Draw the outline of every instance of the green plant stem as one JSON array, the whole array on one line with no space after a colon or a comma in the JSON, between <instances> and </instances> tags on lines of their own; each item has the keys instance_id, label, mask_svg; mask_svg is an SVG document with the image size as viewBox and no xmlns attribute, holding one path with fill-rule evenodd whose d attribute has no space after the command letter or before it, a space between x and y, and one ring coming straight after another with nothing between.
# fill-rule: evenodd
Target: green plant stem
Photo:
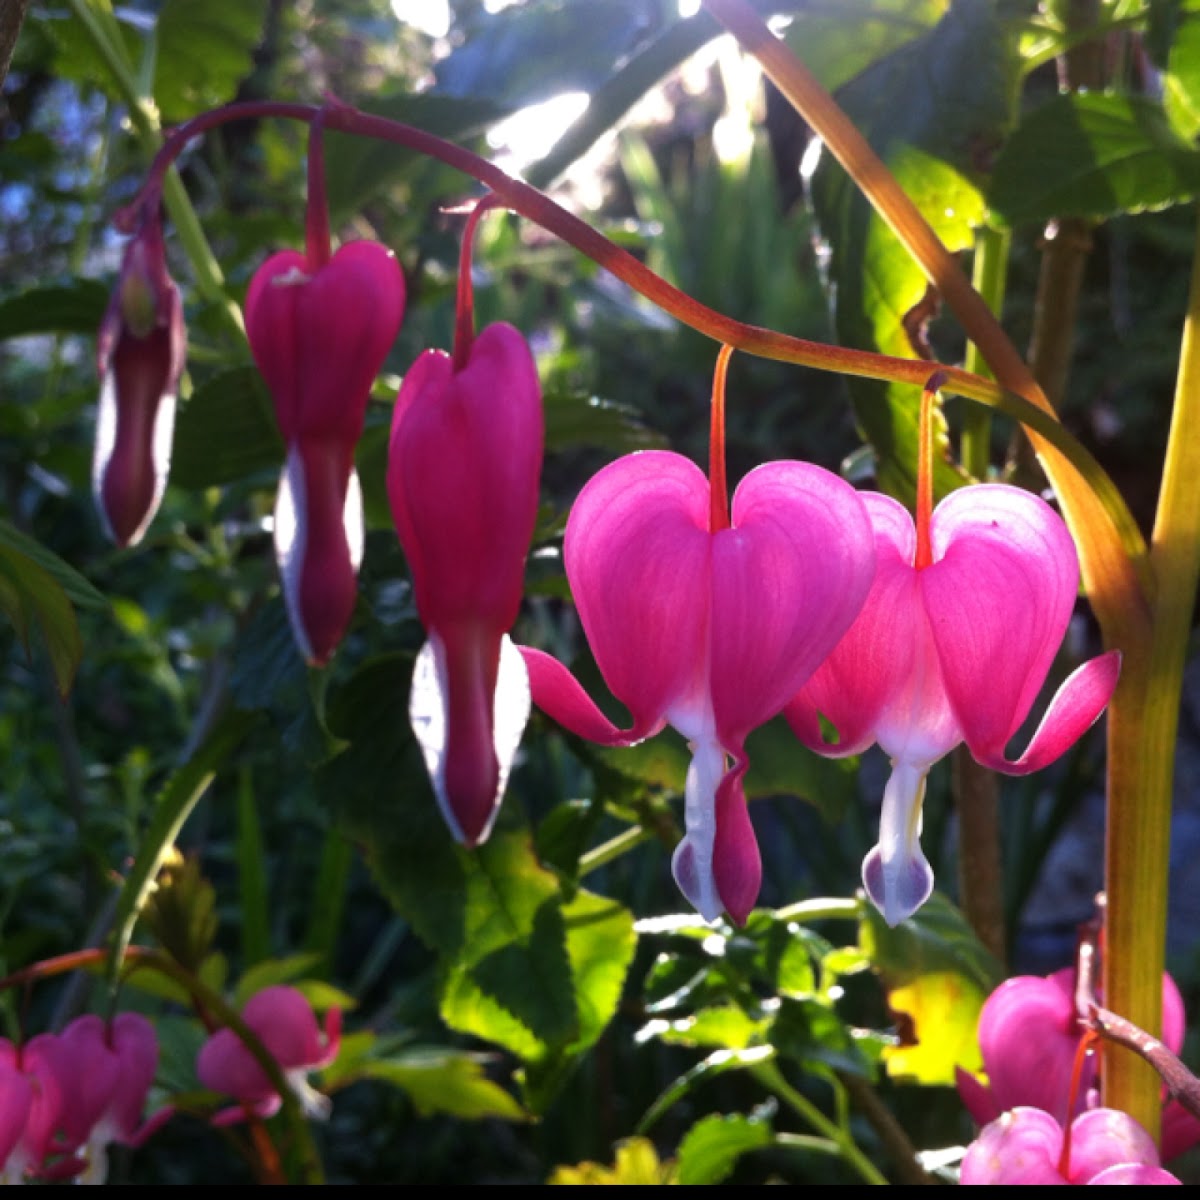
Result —
<instances>
[{"instance_id":1,"label":"green plant stem","mask_svg":"<svg viewBox=\"0 0 1200 1200\"><path fill-rule=\"evenodd\" d=\"M71 9L90 37L94 48L128 108L130 121L147 157L153 157L163 145L162 129L153 102L143 95L111 9L95 0L68 0ZM227 295L223 272L204 234L198 218L176 171L172 168L164 181L163 199L190 264L200 293L221 311L232 328L243 338L245 332L240 307Z\"/></svg>"},{"instance_id":2,"label":"green plant stem","mask_svg":"<svg viewBox=\"0 0 1200 1200\"><path fill-rule=\"evenodd\" d=\"M976 229L976 243L972 277L973 285L997 317L1002 313L1011 241L1011 231L984 225ZM985 480L989 475L992 420L991 412L982 406L971 406L963 413L960 442L960 459L963 466L974 479ZM973 342L968 342L964 359L964 368L973 374L991 378L991 373L979 349Z\"/></svg>"},{"instance_id":3,"label":"green plant stem","mask_svg":"<svg viewBox=\"0 0 1200 1200\"><path fill-rule=\"evenodd\" d=\"M999 783L996 773L978 764L965 745L959 745L952 754L952 793L958 820L958 877L960 905L975 934L1000 964L1006 963L1007 949L999 811Z\"/></svg>"},{"instance_id":4,"label":"green plant stem","mask_svg":"<svg viewBox=\"0 0 1200 1200\"><path fill-rule=\"evenodd\" d=\"M756 1063L749 1070L761 1084L776 1095L817 1132L838 1146L841 1156L861 1177L866 1183L874 1185L887 1185L887 1179L861 1151L846 1130L824 1115L815 1105L789 1084L774 1061Z\"/></svg>"},{"instance_id":5,"label":"green plant stem","mask_svg":"<svg viewBox=\"0 0 1200 1200\"><path fill-rule=\"evenodd\" d=\"M932 1185L935 1181L920 1164L915 1148L902 1127L867 1079L844 1071L838 1071L837 1076L849 1096L852 1103L870 1123L894 1166L900 1183L907 1185Z\"/></svg>"},{"instance_id":6,"label":"green plant stem","mask_svg":"<svg viewBox=\"0 0 1200 1200\"><path fill-rule=\"evenodd\" d=\"M577 875L581 878L617 859L637 846L654 839L655 834L641 825L634 825L579 857Z\"/></svg>"},{"instance_id":7,"label":"green plant stem","mask_svg":"<svg viewBox=\"0 0 1200 1200\"><path fill-rule=\"evenodd\" d=\"M830 919L841 919L858 920L862 915L862 904L856 899L820 898L803 901L775 910L776 920L793 921L801 923Z\"/></svg>"},{"instance_id":8,"label":"green plant stem","mask_svg":"<svg viewBox=\"0 0 1200 1200\"><path fill-rule=\"evenodd\" d=\"M1163 476L1151 543L1152 563L1160 584L1153 614L1153 637L1149 665L1139 693L1144 707L1138 730L1144 775L1136 805L1109 811L1106 853L1107 906L1103 963L1103 1005L1153 1035L1161 1029L1161 980L1165 959L1163 930L1166 922L1171 803L1181 687L1200 569L1200 379L1200 219ZM1153 1071L1136 1055L1106 1042L1103 1079L1104 1103L1127 1109L1127 1097L1149 1091L1150 1100L1132 1113L1154 1133L1159 1121L1158 1081ZM1141 1109L1149 1109L1149 1121L1143 1118Z\"/></svg>"}]
</instances>

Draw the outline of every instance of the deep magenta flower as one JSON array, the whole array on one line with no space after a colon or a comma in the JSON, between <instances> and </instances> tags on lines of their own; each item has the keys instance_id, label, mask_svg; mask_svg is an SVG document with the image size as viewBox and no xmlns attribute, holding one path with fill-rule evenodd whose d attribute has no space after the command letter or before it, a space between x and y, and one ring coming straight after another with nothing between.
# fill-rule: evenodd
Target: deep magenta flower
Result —
<instances>
[{"instance_id":1,"label":"deep magenta flower","mask_svg":"<svg viewBox=\"0 0 1200 1200\"><path fill-rule=\"evenodd\" d=\"M1082 1069L1075 1101L1071 1103L1071 1080L1084 1031L1078 1019L1075 998L1076 970L1069 966L1046 977L1016 976L1005 981L987 998L979 1017L978 1038L987 1084L959 1068L956 1073L959 1096L978 1126L988 1125L1006 1111L1020 1107L1036 1107L1048 1113L1061 1124L1099 1103L1095 1057L1089 1059ZM1200 1123L1174 1100L1164 1108L1163 1137L1163 1160L1168 1161L1200 1141ZM1185 1033L1185 1011L1179 991L1169 974L1163 974L1163 1042L1174 1054L1179 1052Z\"/></svg>"},{"instance_id":2,"label":"deep magenta flower","mask_svg":"<svg viewBox=\"0 0 1200 1200\"><path fill-rule=\"evenodd\" d=\"M63 1107L59 1041L53 1034L40 1034L19 1048L5 1039L0 1039L0 1184L15 1184L37 1175L44 1165Z\"/></svg>"},{"instance_id":3,"label":"deep magenta flower","mask_svg":"<svg viewBox=\"0 0 1200 1200\"><path fill-rule=\"evenodd\" d=\"M120 547L138 542L161 502L169 473L177 390L186 355L186 332L178 289L167 273L161 224L155 218L146 221L125 247L120 275L98 333L97 362L100 387L92 475L94 499L106 532Z\"/></svg>"},{"instance_id":4,"label":"deep magenta flower","mask_svg":"<svg viewBox=\"0 0 1200 1200\"><path fill-rule=\"evenodd\" d=\"M1107 1108L1092 1109L1072 1120L1068 1147L1062 1123L1047 1112L1034 1107L1017 1107L988 1124L967 1150L960 1172L961 1185L1121 1185L1174 1185L1180 1180L1161 1168L1156 1147L1149 1135L1130 1115Z\"/></svg>"},{"instance_id":5,"label":"deep magenta flower","mask_svg":"<svg viewBox=\"0 0 1200 1200\"><path fill-rule=\"evenodd\" d=\"M248 1000L242 1012L242 1019L280 1066L290 1088L310 1117L325 1118L330 1110L329 1098L314 1090L306 1079L309 1072L329 1065L336 1057L340 1046L341 1014L336 1008L328 1011L323 1033L310 1004L298 990L281 984L263 989ZM230 1028L222 1028L207 1039L197 1056L197 1075L203 1087L235 1097L240 1106L223 1110L213 1118L214 1124L230 1124L244 1119L247 1109L264 1118L278 1112L283 1100L248 1048Z\"/></svg>"},{"instance_id":6,"label":"deep magenta flower","mask_svg":"<svg viewBox=\"0 0 1200 1200\"><path fill-rule=\"evenodd\" d=\"M743 923L758 896L762 866L741 783L749 764L743 742L752 730L779 713L848 629L869 590L875 561L869 520L855 490L819 466L789 461L766 464L747 474L734 493L729 527L713 529L710 481L694 463L672 452L648 451L624 457L604 468L584 487L570 514L565 534L565 569L586 636L608 688L632 713L632 727L620 730L605 717L560 662L537 650L524 649L535 703L572 732L604 745L632 745L671 725L690 741L693 757L684 789L686 836L674 852L673 871L683 894L708 921L725 912Z\"/></svg>"},{"instance_id":7,"label":"deep magenta flower","mask_svg":"<svg viewBox=\"0 0 1200 1200\"><path fill-rule=\"evenodd\" d=\"M428 636L415 665L409 712L444 819L458 840L472 847L489 835L531 707L526 668L509 635L522 601L525 563L536 522L543 447L543 412L536 366L524 337L509 324L493 324L473 338L461 364L445 352L430 350L419 357L405 377L394 409L386 483L397 534L410 566L417 607Z\"/></svg>"},{"instance_id":8,"label":"deep magenta flower","mask_svg":"<svg viewBox=\"0 0 1200 1200\"><path fill-rule=\"evenodd\" d=\"M99 1016L85 1015L70 1023L59 1037L59 1057L63 1105L59 1124L67 1152L80 1155L87 1163L80 1182L103 1183L107 1174L107 1146L113 1142L131 1146L139 1145L170 1116L171 1109L164 1109L143 1124L143 1111L158 1065L158 1041L153 1025L142 1015L125 1011L106 1024Z\"/></svg>"},{"instance_id":9,"label":"deep magenta flower","mask_svg":"<svg viewBox=\"0 0 1200 1200\"><path fill-rule=\"evenodd\" d=\"M829 756L853 755L876 741L893 762L884 796L879 842L863 863L863 881L869 895L891 925L908 917L926 901L933 885L932 872L920 848L921 808L929 767L962 741L983 766L1016 776L1038 770L1056 759L1100 716L1116 685L1121 657L1114 650L1082 665L1061 686L1024 754L1011 761L1005 747L1029 714L1066 632L1078 589L1078 567L1074 545L1062 519L1040 498L1009 485L983 484L957 490L937 505L928 524L928 560L918 565L918 533L907 510L887 496L863 496L875 533L878 567L871 593L851 630L785 710L796 735L810 748ZM824 740L819 715L831 722L839 735L835 745Z\"/></svg>"},{"instance_id":10,"label":"deep magenta flower","mask_svg":"<svg viewBox=\"0 0 1200 1200\"><path fill-rule=\"evenodd\" d=\"M254 273L245 304L247 333L254 358L271 392L287 453L275 510L275 546L286 604L296 640L307 661L315 665L325 664L345 632L355 604L364 537L361 491L354 465L354 449L362 431L371 388L401 325L405 300L404 277L392 253L377 243L362 241L345 244L325 263L314 267L303 253L288 250L273 255Z\"/></svg>"}]
</instances>

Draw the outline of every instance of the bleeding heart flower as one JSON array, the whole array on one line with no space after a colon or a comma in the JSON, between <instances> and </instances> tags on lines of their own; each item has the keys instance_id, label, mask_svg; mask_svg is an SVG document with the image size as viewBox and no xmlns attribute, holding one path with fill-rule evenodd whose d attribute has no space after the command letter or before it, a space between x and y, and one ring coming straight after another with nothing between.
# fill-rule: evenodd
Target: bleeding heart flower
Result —
<instances>
[{"instance_id":1,"label":"bleeding heart flower","mask_svg":"<svg viewBox=\"0 0 1200 1200\"><path fill-rule=\"evenodd\" d=\"M1074 1103L1071 1098L1072 1076L1085 1030L1078 1019L1075 994L1076 969L1068 966L1046 977L1016 976L1005 981L987 998L979 1017L978 1038L987 1084L959 1068L955 1075L960 1098L976 1123L983 1127L1007 1111L1023 1106L1043 1109L1061 1124L1100 1103L1095 1057L1083 1064ZM1164 1109L1162 1158L1167 1161L1200 1142L1200 1122L1173 1100ZM1182 998L1171 976L1163 973L1163 1043L1176 1055L1182 1046L1186 1024Z\"/></svg>"},{"instance_id":2,"label":"bleeding heart flower","mask_svg":"<svg viewBox=\"0 0 1200 1200\"><path fill-rule=\"evenodd\" d=\"M244 1022L279 1064L290 1088L309 1116L324 1119L330 1111L330 1100L307 1084L307 1073L333 1063L340 1047L341 1015L339 1009L328 1010L323 1035L310 1004L298 990L281 984L261 990L248 1000L241 1014ZM213 1124L224 1125L243 1120L247 1109L264 1118L278 1112L283 1100L265 1072L238 1036L227 1027L212 1034L199 1051L196 1067L199 1080L204 1087L236 1097L242 1107L223 1110L213 1118Z\"/></svg>"},{"instance_id":3,"label":"bleeding heart flower","mask_svg":"<svg viewBox=\"0 0 1200 1200\"><path fill-rule=\"evenodd\" d=\"M287 453L275 511L275 549L294 635L306 660L317 666L327 661L346 630L355 603L364 536L361 491L354 465L354 450L364 424L371 388L399 329L406 299L403 275L391 251L375 243L362 241L345 244L326 263L315 267L298 251L273 254L255 273L246 297L246 326L252 352L272 394Z\"/></svg>"},{"instance_id":4,"label":"bleeding heart flower","mask_svg":"<svg viewBox=\"0 0 1200 1200\"><path fill-rule=\"evenodd\" d=\"M19 1048L5 1039L0 1039L0 1184L14 1184L36 1175L44 1165L62 1109L62 1069L59 1040L52 1034L40 1034Z\"/></svg>"},{"instance_id":5,"label":"bleeding heart flower","mask_svg":"<svg viewBox=\"0 0 1200 1200\"><path fill-rule=\"evenodd\" d=\"M1133 1118L1122 1112L1104 1108L1092 1109L1073 1120L1067 1135L1060 1122L1039 1108L1021 1107L1005 1113L985 1127L968 1149L960 1171L961 1185L1039 1185L1128 1184L1175 1185L1179 1180L1161 1168L1154 1141Z\"/></svg>"},{"instance_id":6,"label":"bleeding heart flower","mask_svg":"<svg viewBox=\"0 0 1200 1200\"><path fill-rule=\"evenodd\" d=\"M670 724L688 739L694 753L685 788L686 835L673 856L674 876L687 899L710 921L724 911L741 924L758 898L762 866L741 783L749 764L743 742L752 730L777 715L851 625L869 589L875 565L870 526L856 491L822 468L793 461L765 464L744 477L733 498L730 523L714 521L710 482L695 464L673 452L647 451L624 457L604 468L585 486L572 510L565 533L565 567L585 633L606 684L632 713L633 727L623 731L610 723L561 664L537 650L524 649L535 703L569 730L604 745L632 745Z\"/></svg>"},{"instance_id":7,"label":"bleeding heart flower","mask_svg":"<svg viewBox=\"0 0 1200 1200\"><path fill-rule=\"evenodd\" d=\"M1074 545L1062 519L1039 497L1006 484L984 484L957 490L940 503L928 521L928 559L918 563L918 535L911 515L895 501L881 495L863 495L875 533L878 569L870 596L850 631L785 711L792 728L803 743L826 756L852 756L876 741L893 762L884 796L879 843L864 860L863 881L869 895L890 925L906 919L924 903L933 887L933 874L920 848L921 806L929 767L962 741L985 767L1017 776L1037 770L1056 759L1096 721L1116 687L1121 657L1114 650L1083 665L1061 686L1023 756L1007 759L1006 746L1030 712L1064 636L1076 597L1079 571ZM836 744L825 742L818 716L826 718L839 732Z\"/></svg>"},{"instance_id":8,"label":"bleeding heart flower","mask_svg":"<svg viewBox=\"0 0 1200 1200\"><path fill-rule=\"evenodd\" d=\"M161 501L169 471L178 383L186 360L186 332L178 289L168 275L160 221L147 220L126 246L120 276L99 330L97 359L100 388L92 476L94 498L107 534L121 547L138 543Z\"/></svg>"},{"instance_id":9,"label":"bleeding heart flower","mask_svg":"<svg viewBox=\"0 0 1200 1200\"><path fill-rule=\"evenodd\" d=\"M410 716L444 818L458 840L472 847L489 835L531 707L526 669L508 634L517 617L523 593L524 567L536 520L543 447L543 413L536 365L522 334L507 324L492 324L471 340L461 362L438 350L426 351L405 376L394 411L386 479L394 522L412 574L418 611L429 636L417 659L410 698Z\"/></svg>"},{"instance_id":10,"label":"bleeding heart flower","mask_svg":"<svg viewBox=\"0 0 1200 1200\"><path fill-rule=\"evenodd\" d=\"M153 1025L142 1015L129 1012L118 1014L108 1025L97 1015L85 1015L70 1023L59 1037L63 1105L60 1125L69 1153L81 1153L87 1164L81 1183L103 1183L107 1175L107 1146L113 1142L136 1147L165 1122L173 1110L164 1108L143 1124L142 1115L158 1064L158 1043Z\"/></svg>"}]
</instances>

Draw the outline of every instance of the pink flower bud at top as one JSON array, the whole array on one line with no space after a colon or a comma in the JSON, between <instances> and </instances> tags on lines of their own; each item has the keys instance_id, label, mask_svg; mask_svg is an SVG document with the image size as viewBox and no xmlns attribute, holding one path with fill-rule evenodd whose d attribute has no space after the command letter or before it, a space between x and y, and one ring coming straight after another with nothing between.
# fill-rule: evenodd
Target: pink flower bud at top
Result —
<instances>
[{"instance_id":1,"label":"pink flower bud at top","mask_svg":"<svg viewBox=\"0 0 1200 1200\"><path fill-rule=\"evenodd\" d=\"M256 271L245 304L247 333L254 357L272 395L287 454L276 505L275 546L289 616L297 643L310 664L325 664L344 634L354 607L364 538L361 492L354 468L354 450L363 428L371 388L400 328L405 302L404 277L391 251L376 243L361 241L344 244L328 262L314 270L303 253L286 251L273 255Z\"/></svg>"},{"instance_id":2,"label":"pink flower bud at top","mask_svg":"<svg viewBox=\"0 0 1200 1200\"><path fill-rule=\"evenodd\" d=\"M328 1011L323 1034L308 1000L295 988L279 985L266 988L251 997L242 1011L242 1019L278 1063L292 1091L310 1116L323 1118L329 1114L329 1099L314 1090L307 1082L307 1073L329 1065L336 1057L340 1046L341 1014L336 1008ZM229 1124L244 1118L246 1108L262 1117L272 1116L280 1107L283 1100L249 1049L230 1028L216 1031L201 1047L196 1064L198 1078L205 1088L233 1096L244 1107L224 1110L213 1118L215 1124Z\"/></svg>"},{"instance_id":3,"label":"pink flower bud at top","mask_svg":"<svg viewBox=\"0 0 1200 1200\"><path fill-rule=\"evenodd\" d=\"M93 489L97 508L109 536L121 547L137 544L156 511L166 486L171 454L177 389L186 356L186 333L178 289L167 274L161 227L157 219L148 220L127 245L118 282L100 328L97 355L100 392L93 466Z\"/></svg>"}]
</instances>

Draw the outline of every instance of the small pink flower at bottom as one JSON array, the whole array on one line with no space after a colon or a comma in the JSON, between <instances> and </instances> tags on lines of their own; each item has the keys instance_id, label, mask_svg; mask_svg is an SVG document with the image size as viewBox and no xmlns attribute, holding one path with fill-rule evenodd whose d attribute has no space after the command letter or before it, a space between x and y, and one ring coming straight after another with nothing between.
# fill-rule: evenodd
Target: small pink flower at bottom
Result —
<instances>
[{"instance_id":1,"label":"small pink flower at bottom","mask_svg":"<svg viewBox=\"0 0 1200 1200\"><path fill-rule=\"evenodd\" d=\"M328 1011L323 1034L312 1008L300 991L280 984L258 992L246 1003L241 1017L279 1064L288 1084L308 1116L324 1120L330 1110L330 1099L312 1088L306 1079L309 1072L326 1067L336 1058L340 1044L341 1014L336 1008ZM248 1048L230 1028L218 1030L202 1046L197 1059L197 1075L203 1087L235 1097L242 1107L223 1110L212 1119L215 1124L230 1124L245 1118L247 1109L263 1118L278 1112L283 1100Z\"/></svg>"},{"instance_id":2,"label":"small pink flower at bottom","mask_svg":"<svg viewBox=\"0 0 1200 1200\"><path fill-rule=\"evenodd\" d=\"M62 1109L62 1090L59 1060L59 1039L50 1034L40 1034L19 1048L5 1039L0 1039L0 1184L19 1183L42 1170Z\"/></svg>"},{"instance_id":3,"label":"small pink flower at bottom","mask_svg":"<svg viewBox=\"0 0 1200 1200\"><path fill-rule=\"evenodd\" d=\"M59 1069L63 1103L60 1128L65 1138L65 1150L84 1159L81 1183L103 1183L107 1175L107 1145L114 1143L137 1147L173 1113L170 1108L162 1109L143 1124L143 1109L157 1069L159 1048L153 1025L139 1013L120 1013L108 1025L97 1015L85 1015L70 1023L59 1037Z\"/></svg>"},{"instance_id":4,"label":"small pink flower at bottom","mask_svg":"<svg viewBox=\"0 0 1200 1200\"><path fill-rule=\"evenodd\" d=\"M1161 1168L1155 1143L1141 1126L1124 1112L1102 1108L1091 1109L1071 1122L1068 1146L1062 1125L1042 1109L1019 1107L1005 1113L985 1127L968 1149L961 1168L960 1183L966 1185L1152 1184L1179 1184L1179 1180Z\"/></svg>"}]
</instances>

